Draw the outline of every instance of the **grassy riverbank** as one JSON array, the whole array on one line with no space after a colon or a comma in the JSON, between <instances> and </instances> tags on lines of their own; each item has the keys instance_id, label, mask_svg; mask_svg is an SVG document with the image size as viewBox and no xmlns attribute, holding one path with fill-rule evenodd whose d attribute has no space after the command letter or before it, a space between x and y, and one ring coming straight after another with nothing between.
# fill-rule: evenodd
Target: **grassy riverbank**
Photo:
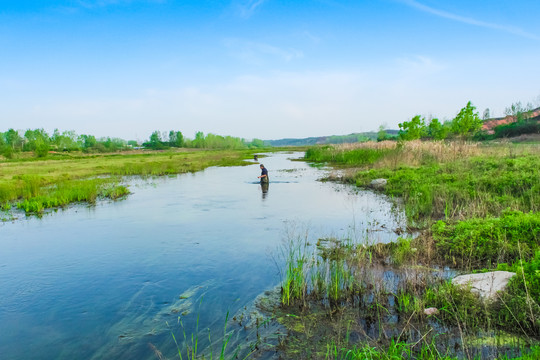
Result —
<instances>
[{"instance_id":1,"label":"grassy riverbank","mask_svg":"<svg viewBox=\"0 0 540 360\"><path fill-rule=\"evenodd\" d=\"M76 202L94 203L99 198L117 199L130 193L123 181L123 176L156 176L194 172L213 166L229 166L247 164L243 160L250 157L251 152L246 150L236 150L216 151L180 150L176 151L94 155L76 154L52 156L45 160L22 157L16 160L0 160L0 205L4 210L15 206L29 213L39 213L47 208L63 206Z\"/></svg>"},{"instance_id":2,"label":"grassy riverbank","mask_svg":"<svg viewBox=\"0 0 540 360\"><path fill-rule=\"evenodd\" d=\"M295 358L352 359L372 358L377 359L409 358L428 359L519 358L523 348L523 358L534 358L540 333L540 178L540 146L535 145L424 142L383 142L352 145L313 147L305 154L308 161L330 163L341 170L327 179L343 181L367 188L373 179L385 178L388 182L383 191L405 207L410 227L419 231L419 235L390 244L370 244L369 235L364 239L365 245L350 239L311 239L306 236L290 236L283 251L286 268L283 273L281 306L276 311L276 317L290 332L282 344L282 351ZM505 292L492 301L483 301L468 290L455 287L448 281L459 273L481 272L498 269L516 272ZM433 316L423 313L426 308L437 308ZM532 344L532 355L527 355Z\"/></svg>"}]
</instances>

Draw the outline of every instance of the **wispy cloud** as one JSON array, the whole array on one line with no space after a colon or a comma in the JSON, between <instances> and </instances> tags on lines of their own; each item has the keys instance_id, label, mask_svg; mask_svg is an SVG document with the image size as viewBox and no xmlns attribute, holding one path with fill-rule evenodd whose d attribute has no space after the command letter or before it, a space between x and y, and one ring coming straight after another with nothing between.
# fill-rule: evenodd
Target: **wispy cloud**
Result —
<instances>
[{"instance_id":1,"label":"wispy cloud","mask_svg":"<svg viewBox=\"0 0 540 360\"><path fill-rule=\"evenodd\" d=\"M236 1L235 4L238 11L238 15L243 18L250 18L260 6L261 6L268 0L244 0L240 1Z\"/></svg>"},{"instance_id":2,"label":"wispy cloud","mask_svg":"<svg viewBox=\"0 0 540 360\"><path fill-rule=\"evenodd\" d=\"M313 43L318 44L321 40L321 38L306 30L307 31L303 31L301 35L309 40Z\"/></svg>"},{"instance_id":3,"label":"wispy cloud","mask_svg":"<svg viewBox=\"0 0 540 360\"><path fill-rule=\"evenodd\" d=\"M224 40L224 45L231 51L231 55L248 63L257 64L264 62L266 58L270 57L274 59L279 59L286 62L303 57L303 53L297 49L291 48L282 48L264 43L258 42L247 41L239 39L230 38Z\"/></svg>"},{"instance_id":4,"label":"wispy cloud","mask_svg":"<svg viewBox=\"0 0 540 360\"><path fill-rule=\"evenodd\" d=\"M540 36L527 32L520 28L516 27L487 22L468 17L458 15L431 7L414 0L397 0L409 6L424 12L455 21L467 24L486 28L498 30L513 34L518 36L535 40L540 40Z\"/></svg>"},{"instance_id":5,"label":"wispy cloud","mask_svg":"<svg viewBox=\"0 0 540 360\"><path fill-rule=\"evenodd\" d=\"M417 76L417 73L420 72L425 75L427 75L439 72L444 70L448 67L446 65L432 58L422 55L414 55L410 56L397 58L394 60L396 65L398 69L404 70L404 73L414 73L414 76Z\"/></svg>"}]
</instances>

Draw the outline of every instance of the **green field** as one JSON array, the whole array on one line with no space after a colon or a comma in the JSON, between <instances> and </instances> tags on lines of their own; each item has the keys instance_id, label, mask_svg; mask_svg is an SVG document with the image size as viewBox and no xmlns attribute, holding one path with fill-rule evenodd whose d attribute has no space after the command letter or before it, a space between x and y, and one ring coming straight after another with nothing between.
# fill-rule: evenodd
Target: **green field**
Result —
<instances>
[{"instance_id":1,"label":"green field","mask_svg":"<svg viewBox=\"0 0 540 360\"><path fill-rule=\"evenodd\" d=\"M156 176L194 172L213 166L246 165L243 160L250 157L251 152L247 150L181 150L162 152L157 151L120 153L97 155L86 155L81 153L59 154L53 155L43 160L30 157L23 157L13 160L0 161L0 206L6 210L15 206L29 213L39 213L48 208L62 206L77 202L93 203L100 198L116 199L129 194L129 189L123 180L125 176Z\"/></svg>"}]
</instances>

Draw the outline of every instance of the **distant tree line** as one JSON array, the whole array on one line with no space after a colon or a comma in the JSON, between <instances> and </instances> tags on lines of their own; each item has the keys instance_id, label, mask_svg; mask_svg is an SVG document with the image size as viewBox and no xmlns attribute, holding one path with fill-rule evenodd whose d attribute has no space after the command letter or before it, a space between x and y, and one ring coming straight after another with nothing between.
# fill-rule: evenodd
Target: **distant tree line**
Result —
<instances>
[{"instance_id":1,"label":"distant tree line","mask_svg":"<svg viewBox=\"0 0 540 360\"><path fill-rule=\"evenodd\" d=\"M197 132L194 139L185 138L181 131L172 131L162 133L155 131L151 134L149 140L140 144L134 140L127 141L119 138L104 137L100 139L88 134L77 135L73 130L61 132L56 128L51 136L43 129L29 129L24 132L10 129L5 132L0 132L0 154L11 159L16 153L25 152L33 152L36 157L46 157L51 152L71 152L78 151L88 153L101 153L122 151L140 148L159 150L182 147L212 149L232 149L259 148L267 146L264 141L257 139L250 141L236 137L215 135L210 133L205 135L201 132Z\"/></svg>"},{"instance_id":2,"label":"distant tree line","mask_svg":"<svg viewBox=\"0 0 540 360\"><path fill-rule=\"evenodd\" d=\"M483 122L475 108L469 100L465 107L461 109L454 119L442 122L437 118L432 118L428 123L424 117L417 115L410 120L399 124L400 131L398 137L401 140L431 139L436 140L441 140L449 138L472 138L482 127Z\"/></svg>"},{"instance_id":3,"label":"distant tree line","mask_svg":"<svg viewBox=\"0 0 540 360\"><path fill-rule=\"evenodd\" d=\"M5 132L0 132L0 153L8 158L12 158L14 154L21 152L32 152L38 157L46 157L50 151L63 152L79 151L88 152L113 152L128 149L130 142L117 138L104 137L97 140L95 136L86 134L78 135L73 131L67 131L61 132L56 128L51 136L43 129L29 129L24 132L11 129Z\"/></svg>"},{"instance_id":4,"label":"distant tree line","mask_svg":"<svg viewBox=\"0 0 540 360\"><path fill-rule=\"evenodd\" d=\"M158 131L154 131L150 136L149 141L142 143L143 147L156 150L161 150L176 147L210 149L234 149L257 148L268 146L263 140L257 139L250 141L237 137L216 135L212 133L205 134L200 131L196 133L194 139L185 138L182 133L183 132L171 130L172 131L162 133Z\"/></svg>"},{"instance_id":5,"label":"distant tree line","mask_svg":"<svg viewBox=\"0 0 540 360\"><path fill-rule=\"evenodd\" d=\"M465 107L461 109L454 119L441 122L438 118L433 118L428 121L423 117L417 115L410 120L399 124L399 132L398 139L403 140L428 139L439 140L450 138L470 139L479 140L487 140L496 138L516 136L529 133L540 133L540 120L538 116L531 118L531 112L534 106L530 103L524 106L519 102L513 104L505 109L505 115L513 117L515 121L494 127L492 133L482 130L483 122L494 119L489 119L489 108L484 111L482 120L470 100Z\"/></svg>"}]
</instances>

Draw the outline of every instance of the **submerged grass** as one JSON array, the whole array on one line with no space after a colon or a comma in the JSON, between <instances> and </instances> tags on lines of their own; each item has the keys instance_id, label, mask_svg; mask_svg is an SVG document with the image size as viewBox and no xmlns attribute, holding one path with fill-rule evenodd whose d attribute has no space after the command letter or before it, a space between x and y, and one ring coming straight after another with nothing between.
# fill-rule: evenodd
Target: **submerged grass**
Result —
<instances>
[{"instance_id":1,"label":"submerged grass","mask_svg":"<svg viewBox=\"0 0 540 360\"><path fill-rule=\"evenodd\" d=\"M227 310L223 325L223 332L218 340L213 340L210 328L206 329L207 334L204 334L199 328L200 311L203 298L201 298L195 324L195 328L190 331L186 329L181 317L177 320L183 338L178 339L168 322L167 324L170 329L170 333L176 347L176 355L181 360L227 360L240 359L244 360L252 357L256 352L261 341L258 330L263 324L257 321L255 331L258 333L255 342L242 346L239 344L231 345L234 341L233 337L237 337L237 331L229 329L230 321L230 314ZM246 340L250 338L250 334L245 334ZM234 317L232 321L237 321Z\"/></svg>"},{"instance_id":2,"label":"submerged grass","mask_svg":"<svg viewBox=\"0 0 540 360\"><path fill-rule=\"evenodd\" d=\"M249 156L249 151L192 151L158 152L135 154L116 154L85 156L71 156L67 158L28 161L24 160L0 162L0 207L6 211L14 205L28 213L38 213L48 208L62 206L75 202L84 202L93 203L99 198L117 199L129 194L129 190L122 183L122 176L157 176L199 171L211 166L226 166L247 164L242 160Z\"/></svg>"}]
</instances>

